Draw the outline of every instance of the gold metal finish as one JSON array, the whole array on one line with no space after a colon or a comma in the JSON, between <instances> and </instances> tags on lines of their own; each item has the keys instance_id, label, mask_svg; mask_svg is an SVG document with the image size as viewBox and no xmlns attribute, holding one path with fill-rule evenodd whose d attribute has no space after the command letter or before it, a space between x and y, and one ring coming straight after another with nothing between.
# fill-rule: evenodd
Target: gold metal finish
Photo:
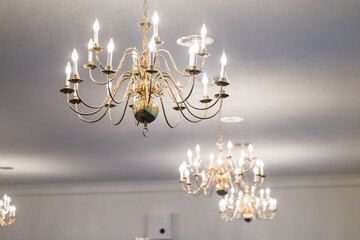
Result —
<instances>
[{"instance_id":1,"label":"gold metal finish","mask_svg":"<svg viewBox=\"0 0 360 240\"><path fill-rule=\"evenodd\" d=\"M188 68L184 71L191 74L192 75L197 75L201 73L201 70L196 67L198 66L188 66Z\"/></svg>"},{"instance_id":2,"label":"gold metal finish","mask_svg":"<svg viewBox=\"0 0 360 240\"><path fill-rule=\"evenodd\" d=\"M219 78L219 79L215 81L215 84L219 86L225 86L229 85L229 83L226 78Z\"/></svg>"},{"instance_id":3,"label":"gold metal finish","mask_svg":"<svg viewBox=\"0 0 360 240\"><path fill-rule=\"evenodd\" d=\"M94 44L94 47L89 50L95 53L98 53L103 51L105 49L98 44Z\"/></svg>"},{"instance_id":4,"label":"gold metal finish","mask_svg":"<svg viewBox=\"0 0 360 240\"><path fill-rule=\"evenodd\" d=\"M208 97L210 96L204 96L203 99L200 100L201 103L208 103L212 101L213 100Z\"/></svg>"},{"instance_id":5,"label":"gold metal finish","mask_svg":"<svg viewBox=\"0 0 360 240\"><path fill-rule=\"evenodd\" d=\"M198 56L203 57L207 57L211 55L212 54L208 53L206 49L201 49L198 54Z\"/></svg>"},{"instance_id":6,"label":"gold metal finish","mask_svg":"<svg viewBox=\"0 0 360 240\"><path fill-rule=\"evenodd\" d=\"M217 98L226 98L230 95L226 94L225 90L221 90L219 94L215 94L214 97Z\"/></svg>"},{"instance_id":7,"label":"gold metal finish","mask_svg":"<svg viewBox=\"0 0 360 240\"><path fill-rule=\"evenodd\" d=\"M67 80L71 83L75 83L74 84L83 82L83 81L78 74L73 74L71 79Z\"/></svg>"},{"instance_id":8,"label":"gold metal finish","mask_svg":"<svg viewBox=\"0 0 360 240\"><path fill-rule=\"evenodd\" d=\"M107 114L112 125L119 125L123 119L128 106L132 108L137 125L142 122L144 129L143 134L148 136L148 124L156 119L158 115L160 105L166 121L169 127L174 128L178 126L182 115L188 122L197 123L203 120L212 118L219 112L222 107L223 101L221 97L217 98L213 103L209 104L211 100L207 97L199 101L205 105L201 107L196 106L190 103L189 99L193 92L195 84L195 76L201 73L204 66L206 54L202 51L198 54L201 58L201 65L197 66L191 66L184 71L179 70L172 55L167 49L159 49L162 42L159 37L155 38L156 47L153 53L154 58L154 64L150 66L149 51L149 29L152 25L149 21L147 0L144 0L144 16L142 17L140 25L143 29L142 46L142 50L138 51L135 47L126 48L117 66L104 66L101 62L99 54L105 49L98 44L94 44L90 51L94 52L95 58L95 62L89 62L83 66L88 70L90 80L102 87L101 92L106 88L108 93L105 99L98 105L94 106L87 103L79 92L79 88L78 84L83 81L79 75L73 75L69 82L75 85L60 91L65 93L68 105L77 115L81 120L88 123L92 123L100 121ZM174 109L178 112L178 117L176 123L170 123L167 117L163 100L166 94L175 105ZM183 46L189 46L202 38L198 35L192 35L179 39L178 43ZM120 120L113 120L111 113L112 108L123 103L125 104ZM104 80L96 80L93 75L93 71L97 66L104 75ZM176 72L180 77L186 78L186 80L178 85L177 80L170 71ZM122 69L126 60L131 61L131 69L123 71ZM79 111L78 106L81 102L84 108L89 110L85 112ZM206 45L213 43L213 38L206 36ZM73 92L76 91L73 98L68 94ZM223 90L221 86L218 93L221 95ZM93 119L86 119L92 115ZM211 113L210 109L216 109Z\"/></svg>"},{"instance_id":9,"label":"gold metal finish","mask_svg":"<svg viewBox=\"0 0 360 240\"><path fill-rule=\"evenodd\" d=\"M83 66L87 69L92 70L93 70L97 68L97 66L93 63L95 62L90 61L92 62L89 62Z\"/></svg>"},{"instance_id":10,"label":"gold metal finish","mask_svg":"<svg viewBox=\"0 0 360 240\"><path fill-rule=\"evenodd\" d=\"M70 94L74 92L74 88L73 90L69 85L65 85L63 89L62 89L59 91L65 94Z\"/></svg>"},{"instance_id":11,"label":"gold metal finish","mask_svg":"<svg viewBox=\"0 0 360 240\"><path fill-rule=\"evenodd\" d=\"M16 213L16 207L13 205L11 205L11 199L5 194L3 198L4 199L0 199L0 226L3 227L8 226L14 223L15 223Z\"/></svg>"}]
</instances>

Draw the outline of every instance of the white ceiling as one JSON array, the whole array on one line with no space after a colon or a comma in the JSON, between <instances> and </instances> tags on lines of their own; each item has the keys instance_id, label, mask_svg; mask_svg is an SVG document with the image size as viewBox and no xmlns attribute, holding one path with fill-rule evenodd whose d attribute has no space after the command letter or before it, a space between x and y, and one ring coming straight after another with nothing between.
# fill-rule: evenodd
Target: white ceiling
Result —
<instances>
[{"instance_id":1,"label":"white ceiling","mask_svg":"<svg viewBox=\"0 0 360 240\"><path fill-rule=\"evenodd\" d=\"M356 0L330 0L219 1L197 0L167 1L149 0L151 13L156 9L160 16L160 34L166 48L173 52L179 66L186 67L188 52L174 43L178 37L199 32L202 24L206 23L209 34L215 37L206 69L209 75L217 75L219 68L219 58L223 49L228 53L228 73L231 83L227 90L230 94L224 105L223 115L238 115L246 118L243 123L223 125L225 138L235 142L254 141L256 154L264 160L268 176L330 174L355 174L360 172L360 2ZM122 125L114 127L106 120L93 124L86 124L80 121L66 105L64 96L58 92L64 83L64 69L74 47L78 49L81 63L85 63L87 42L92 35L92 23L96 17L101 23L100 40L105 46L111 36L115 42L115 61L119 60L120 50L133 46L141 47L141 29L137 27L142 14L142 1L105 1L83 0L76 1L16 0L0 1L0 57L1 80L0 99L0 166L13 166L16 170L8 171L0 170L0 184L103 181L176 179L178 175L178 166L186 157L186 151L200 142L203 156L216 151L217 129L217 118L198 124L190 124L183 120L177 130L168 128L161 113L156 121L149 126L150 135L147 139L142 136L141 127L136 127L129 110ZM83 94L91 104L103 97L106 89L84 87L91 84L87 81L82 86ZM174 120L175 112L169 107L169 113ZM216 92L216 87L210 87L209 91ZM81 74L85 79L86 71L82 70Z\"/></svg>"}]
</instances>

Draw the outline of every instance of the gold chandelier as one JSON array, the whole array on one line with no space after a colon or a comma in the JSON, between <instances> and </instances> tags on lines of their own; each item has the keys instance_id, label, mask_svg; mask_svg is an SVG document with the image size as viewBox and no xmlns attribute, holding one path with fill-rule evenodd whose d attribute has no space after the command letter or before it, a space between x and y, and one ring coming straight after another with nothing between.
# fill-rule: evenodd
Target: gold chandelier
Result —
<instances>
[{"instance_id":1,"label":"gold chandelier","mask_svg":"<svg viewBox=\"0 0 360 240\"><path fill-rule=\"evenodd\" d=\"M203 77L203 96L199 101L204 105L200 107L190 104L189 99L193 92L196 76L200 74L203 70L205 59L210 54L206 51L206 46L213 43L214 39L208 35L204 24L201 30L201 35L190 35L178 39L177 43L182 46L189 47L190 58L188 67L183 71L179 70L169 50L158 48L164 43L160 39L158 31L159 15L155 12L152 23L149 22L147 0L144 0L144 16L140 24L143 29L143 49L141 53L134 46L125 50L117 67L113 69L112 62L114 47L114 42L111 38L107 48L108 52L106 65L102 64L98 55L104 49L99 43L99 23L97 19L94 24L94 39L89 41L88 48L88 62L84 67L88 70L90 78L95 84L105 86L107 90L107 95L105 99L100 105L94 106L87 103L81 96L79 92L79 84L84 81L80 76L78 69L78 54L74 48L72 55L72 69L69 61L66 67L66 85L60 91L66 95L68 105L82 121L89 123L99 122L108 112L109 121L114 125L119 125L123 119L128 105L132 108L136 125L140 123L144 125L143 135L148 136L147 125L155 120L159 112L159 107L155 99L159 98L165 119L170 128L178 127L181 115L190 122L195 123L214 117L221 110L223 99L229 96L222 87L229 85L226 76L226 69L227 59L224 51L221 60L221 66L220 77L214 83L220 87L219 93L215 94L214 99L209 97L207 89L208 79L204 72ZM173 109L178 112L177 122L171 124L167 117L163 101L166 92L174 105ZM124 102L124 106L119 120L112 120L111 109ZM98 67L101 68L105 80L99 81L94 78L92 71ZM189 79L185 83L176 82L170 71L170 65L179 76ZM126 58L131 58L132 69L121 71ZM209 114L208 110L218 104L218 108L215 113ZM148 31L153 24L153 34L149 42ZM125 89L123 95L119 92L121 85ZM85 111L78 109L81 105L89 111ZM197 57L201 58L201 63L197 63ZM96 64L92 59L95 54ZM94 116L91 120L88 116ZM187 93L183 92L186 87Z\"/></svg>"},{"instance_id":2,"label":"gold chandelier","mask_svg":"<svg viewBox=\"0 0 360 240\"><path fill-rule=\"evenodd\" d=\"M0 226L3 227L13 224L15 222L16 212L16 207L13 205L11 205L11 198L9 197L5 194L2 200L0 200Z\"/></svg>"},{"instance_id":3,"label":"gold chandelier","mask_svg":"<svg viewBox=\"0 0 360 240\"><path fill-rule=\"evenodd\" d=\"M244 193L241 189L238 192L231 188L230 194L226 195L219 203L220 215L223 220L227 221L231 221L235 219L242 219L248 223L254 219L258 218L266 220L270 220L274 218L276 214L277 208L277 200L270 197L270 188L263 189L259 189L260 197L255 195L255 188L251 188L250 192L246 187ZM264 197L264 192L266 194Z\"/></svg>"},{"instance_id":4,"label":"gold chandelier","mask_svg":"<svg viewBox=\"0 0 360 240\"><path fill-rule=\"evenodd\" d=\"M255 161L256 160L252 155L253 148L251 144L247 144L245 148L241 151L241 155L239 161L234 158L232 152L233 145L230 140L227 145L228 150L227 155L224 154L223 149L223 137L221 123L221 114L219 114L219 138L217 143L218 149L218 155L215 162L215 156L211 153L207 162L203 167L202 165L202 161L200 157L200 146L196 144L196 157L192 159L192 151L188 149L188 162L184 161L179 167L180 177L180 182L183 190L187 193L193 195L199 195L203 193L207 196L211 196L214 189L216 189L216 193L221 196L225 196L231 188L238 190L245 182L243 179L243 175L256 163L256 168L258 172L254 181L258 183L263 181L264 177L263 170L263 161L259 160ZM247 160L250 164L249 167L246 163Z\"/></svg>"},{"instance_id":5,"label":"gold chandelier","mask_svg":"<svg viewBox=\"0 0 360 240\"><path fill-rule=\"evenodd\" d=\"M231 188L229 193L220 200L219 205L221 218L226 221L231 221L235 219L242 219L247 222L249 222L257 218L269 220L275 217L277 209L277 200L270 197L270 189L268 188L259 190L260 197L256 197L256 191L263 185L265 176L264 173L264 162L261 160L253 157L251 153L253 149L251 144L240 144L241 148L242 148L241 155L239 162L241 177L237 179L238 183L237 188Z\"/></svg>"}]
</instances>

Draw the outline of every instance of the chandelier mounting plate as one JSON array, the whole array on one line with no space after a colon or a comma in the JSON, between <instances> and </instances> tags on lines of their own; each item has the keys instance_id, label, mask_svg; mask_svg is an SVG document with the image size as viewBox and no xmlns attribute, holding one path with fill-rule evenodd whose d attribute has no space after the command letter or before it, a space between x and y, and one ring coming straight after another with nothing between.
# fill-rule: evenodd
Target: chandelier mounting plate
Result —
<instances>
[{"instance_id":1,"label":"chandelier mounting plate","mask_svg":"<svg viewBox=\"0 0 360 240\"><path fill-rule=\"evenodd\" d=\"M190 47L194 45L197 40L198 44L201 44L201 35L187 35L189 36L184 36L178 39L177 42L178 45L186 47ZM210 36L206 36L205 39L205 45L210 45L214 42L214 38Z\"/></svg>"}]
</instances>

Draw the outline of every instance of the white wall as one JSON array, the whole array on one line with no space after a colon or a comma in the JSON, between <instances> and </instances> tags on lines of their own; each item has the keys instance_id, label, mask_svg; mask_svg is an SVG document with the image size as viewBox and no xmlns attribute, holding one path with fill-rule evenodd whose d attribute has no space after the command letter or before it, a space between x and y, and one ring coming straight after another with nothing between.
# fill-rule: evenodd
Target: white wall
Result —
<instances>
[{"instance_id":1,"label":"white wall","mask_svg":"<svg viewBox=\"0 0 360 240\"><path fill-rule=\"evenodd\" d=\"M11 196L18 209L16 224L0 229L0 240L98 240L102 239L111 240L129 240L136 236L146 236L146 214L173 213L173 240L207 240L218 239L225 240L252 239L267 240L271 239L312 240L324 239L329 240L360 240L360 176L354 176L349 177L329 177L317 179L312 178L292 179L284 178L271 180L273 196L277 198L279 203L279 211L275 219L271 221L256 220L249 224L242 221L225 222L221 220L218 214L217 195L210 198L189 196L179 190L179 186L175 182L125 183L92 184L78 185L16 186L0 186L0 194L7 193Z\"/></svg>"}]
</instances>

